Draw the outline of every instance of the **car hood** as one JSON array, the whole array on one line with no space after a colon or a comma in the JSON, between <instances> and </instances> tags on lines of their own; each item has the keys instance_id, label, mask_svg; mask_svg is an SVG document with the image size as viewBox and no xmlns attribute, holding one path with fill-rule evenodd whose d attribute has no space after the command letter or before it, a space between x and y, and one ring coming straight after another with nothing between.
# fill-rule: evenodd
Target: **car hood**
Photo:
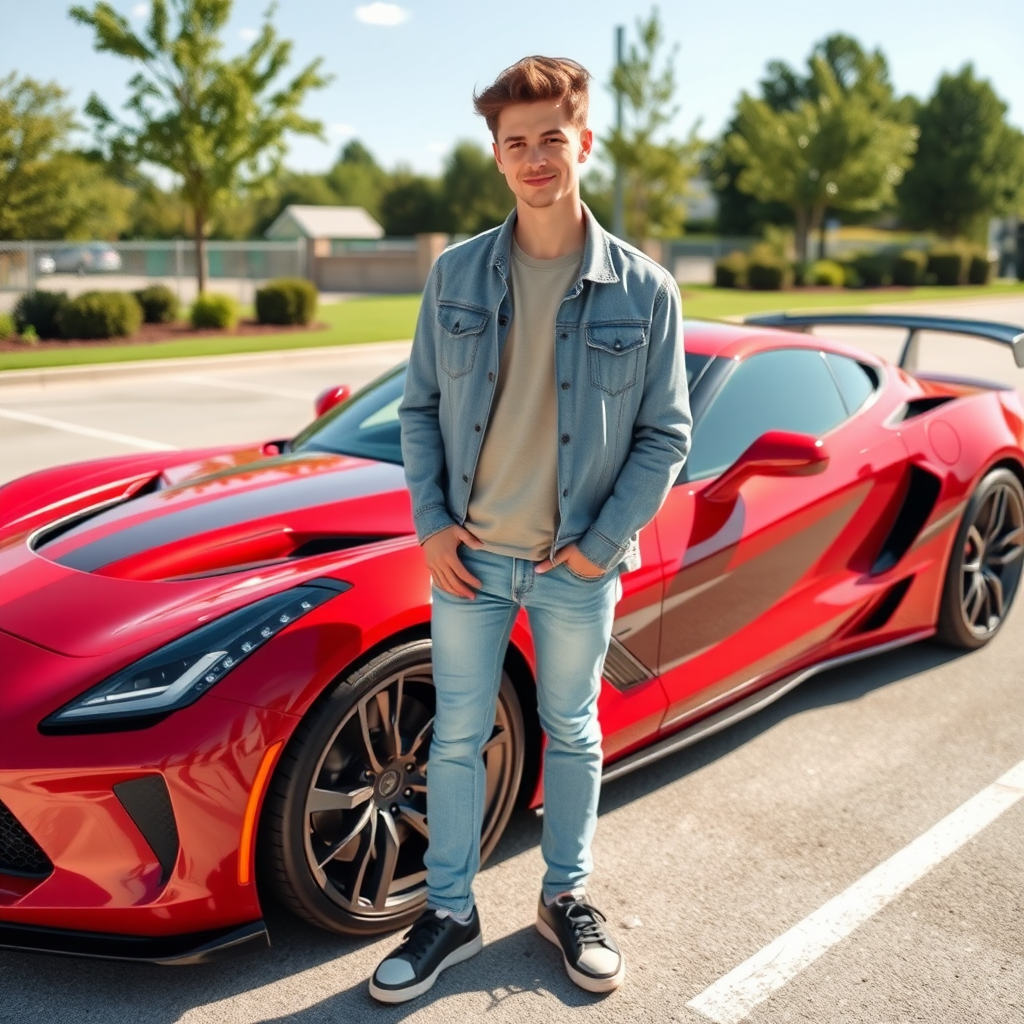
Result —
<instances>
[{"instance_id":1,"label":"car hood","mask_svg":"<svg viewBox=\"0 0 1024 1024\"><path fill-rule=\"evenodd\" d=\"M399 466L325 453L300 452L183 476L180 467L172 475L179 482L140 493L9 540L0 547L0 629L54 651L79 656L98 654L168 630L177 632L311 576L328 574L338 563L370 545L407 537L414 532L403 470Z\"/></svg>"}]
</instances>

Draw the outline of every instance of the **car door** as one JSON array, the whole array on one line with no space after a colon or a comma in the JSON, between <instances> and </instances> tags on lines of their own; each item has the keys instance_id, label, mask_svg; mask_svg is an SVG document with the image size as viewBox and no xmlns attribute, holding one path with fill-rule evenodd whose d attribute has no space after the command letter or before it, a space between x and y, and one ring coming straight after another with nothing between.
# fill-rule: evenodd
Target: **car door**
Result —
<instances>
[{"instance_id":1,"label":"car door","mask_svg":"<svg viewBox=\"0 0 1024 1024\"><path fill-rule=\"evenodd\" d=\"M861 587L874 537L897 495L908 453L895 430L886 430L870 404L881 383L878 370L807 347L761 351L737 363L697 421L685 479L674 487L657 521L666 582L658 666L669 704L662 729L670 730L765 683L841 634L869 602L873 589ZM823 438L831 457L824 471L811 476L750 477L732 502L709 501L702 493L759 437L770 430L790 431Z\"/></svg>"}]
</instances>

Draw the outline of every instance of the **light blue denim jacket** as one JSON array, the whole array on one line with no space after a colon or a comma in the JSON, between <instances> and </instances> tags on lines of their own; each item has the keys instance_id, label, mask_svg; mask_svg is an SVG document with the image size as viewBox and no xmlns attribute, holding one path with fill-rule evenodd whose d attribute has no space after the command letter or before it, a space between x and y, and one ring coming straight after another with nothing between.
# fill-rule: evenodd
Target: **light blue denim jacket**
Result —
<instances>
[{"instance_id":1,"label":"light blue denim jacket","mask_svg":"<svg viewBox=\"0 0 1024 1024\"><path fill-rule=\"evenodd\" d=\"M586 558L602 568L630 571L640 566L637 532L658 512L687 455L692 424L685 373L680 294L676 283L660 264L603 230L586 207L586 241L580 277L562 300L555 326L558 435L557 469L560 519L552 552L575 541ZM516 215L514 210L503 225L447 249L436 261L425 287L400 410L402 450L418 541L465 519L513 308L508 286L511 244Z\"/></svg>"}]
</instances>

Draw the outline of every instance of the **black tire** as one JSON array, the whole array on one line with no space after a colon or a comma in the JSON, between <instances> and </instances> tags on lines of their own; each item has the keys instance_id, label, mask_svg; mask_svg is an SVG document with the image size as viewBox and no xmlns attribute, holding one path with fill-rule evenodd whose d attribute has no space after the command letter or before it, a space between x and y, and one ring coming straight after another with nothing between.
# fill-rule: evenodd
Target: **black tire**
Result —
<instances>
[{"instance_id":1,"label":"black tire","mask_svg":"<svg viewBox=\"0 0 1024 1024\"><path fill-rule=\"evenodd\" d=\"M426 898L423 856L427 846L426 767L434 710L429 639L404 643L372 660L324 694L297 729L280 760L266 798L259 828L259 877L288 909L310 923L335 932L368 935L404 927L422 911ZM512 680L503 673L494 732L486 747L487 785L481 844L482 860L493 851L513 810L522 775L526 737L520 704Z\"/></svg>"},{"instance_id":2,"label":"black tire","mask_svg":"<svg viewBox=\"0 0 1024 1024\"><path fill-rule=\"evenodd\" d=\"M950 646L963 649L976 649L989 642L1002 627L1018 590L1024 565L1024 488L1015 474L1007 469L997 469L985 476L969 500L955 540L945 578L938 624L937 640Z\"/></svg>"}]
</instances>

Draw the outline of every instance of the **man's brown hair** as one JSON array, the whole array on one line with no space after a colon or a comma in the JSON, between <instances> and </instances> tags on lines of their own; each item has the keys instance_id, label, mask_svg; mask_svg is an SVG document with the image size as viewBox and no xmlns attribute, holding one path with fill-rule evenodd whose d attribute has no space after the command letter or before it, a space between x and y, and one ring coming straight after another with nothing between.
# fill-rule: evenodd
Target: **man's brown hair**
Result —
<instances>
[{"instance_id":1,"label":"man's brown hair","mask_svg":"<svg viewBox=\"0 0 1024 1024\"><path fill-rule=\"evenodd\" d=\"M507 105L557 99L563 101L572 124L581 130L587 126L590 73L577 62L564 58L528 56L502 71L494 83L478 95L474 94L474 110L484 117L488 128L497 142L497 126L500 113Z\"/></svg>"}]
</instances>

